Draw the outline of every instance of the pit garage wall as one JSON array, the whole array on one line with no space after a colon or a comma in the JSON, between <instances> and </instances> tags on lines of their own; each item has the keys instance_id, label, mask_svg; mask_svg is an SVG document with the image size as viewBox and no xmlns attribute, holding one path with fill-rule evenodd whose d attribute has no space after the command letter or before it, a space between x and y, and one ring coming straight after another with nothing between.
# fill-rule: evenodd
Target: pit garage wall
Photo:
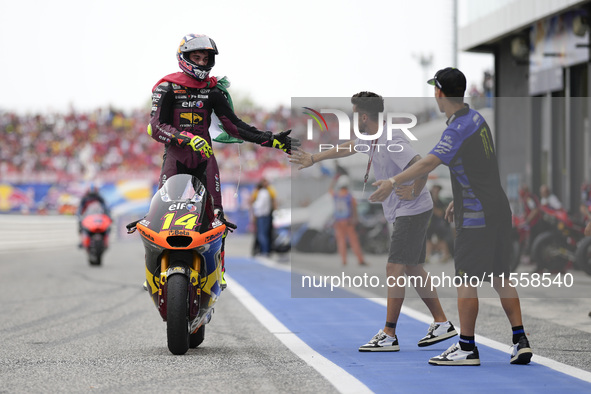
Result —
<instances>
[{"instance_id":1,"label":"pit garage wall","mask_svg":"<svg viewBox=\"0 0 591 394\"><path fill-rule=\"evenodd\" d=\"M511 54L509 38L500 41L495 50L495 123L496 127L495 134L501 179L504 187L513 206L518 202L518 186L530 179L535 179L536 175L531 165L533 152L532 145L537 140L532 134L531 100L529 100L528 85L528 64L517 64Z\"/></svg>"},{"instance_id":2,"label":"pit garage wall","mask_svg":"<svg viewBox=\"0 0 591 394\"><path fill-rule=\"evenodd\" d=\"M495 48L496 99L495 104L496 143L499 159L501 178L512 204L518 200L518 186L525 182L536 194L542 183L548 183L570 212L578 212L581 183L591 182L591 133L588 119L591 112L591 101L586 97L591 90L589 78L589 63L582 64L563 69L564 81L564 88L550 97L530 97L529 86L529 68L526 62L518 62L512 57L510 47L511 37L500 40ZM571 98L565 99L563 94Z\"/></svg>"}]
</instances>

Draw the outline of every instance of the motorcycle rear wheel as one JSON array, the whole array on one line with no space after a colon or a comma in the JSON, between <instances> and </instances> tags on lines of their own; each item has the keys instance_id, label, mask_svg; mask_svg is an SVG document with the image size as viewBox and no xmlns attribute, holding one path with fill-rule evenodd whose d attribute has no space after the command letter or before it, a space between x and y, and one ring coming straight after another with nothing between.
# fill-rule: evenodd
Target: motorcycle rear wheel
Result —
<instances>
[{"instance_id":1,"label":"motorcycle rear wheel","mask_svg":"<svg viewBox=\"0 0 591 394\"><path fill-rule=\"evenodd\" d=\"M178 355L183 355L189 350L188 293L188 279L185 275L177 274L169 277L167 281L167 331L168 347L171 353Z\"/></svg>"},{"instance_id":2,"label":"motorcycle rear wheel","mask_svg":"<svg viewBox=\"0 0 591 394\"><path fill-rule=\"evenodd\" d=\"M561 253L561 249L567 249L567 244L562 235L552 231L548 231L541 234L536 237L532 246L532 253L533 260L537 265L539 270L546 269L553 272L559 271L563 271L569 259Z\"/></svg>"},{"instance_id":3,"label":"motorcycle rear wheel","mask_svg":"<svg viewBox=\"0 0 591 394\"><path fill-rule=\"evenodd\" d=\"M203 342L205 334L205 324L203 324L197 331L196 333L192 334L190 334L190 340L189 347L191 348L195 348L197 347Z\"/></svg>"}]
</instances>

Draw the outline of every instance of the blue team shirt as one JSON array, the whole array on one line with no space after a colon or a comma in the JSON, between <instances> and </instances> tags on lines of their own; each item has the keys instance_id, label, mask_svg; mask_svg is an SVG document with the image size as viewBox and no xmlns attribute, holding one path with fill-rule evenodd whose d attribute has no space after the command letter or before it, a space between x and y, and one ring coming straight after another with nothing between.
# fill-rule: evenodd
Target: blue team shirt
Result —
<instances>
[{"instance_id":1,"label":"blue team shirt","mask_svg":"<svg viewBox=\"0 0 591 394\"><path fill-rule=\"evenodd\" d=\"M458 111L448 119L446 128L438 144L429 153L438 157L450 170L454 199L454 206L456 225L462 228L483 228L488 224L511 216L509 203L501 184L496 155L490 128L481 114L467 105L462 110Z\"/></svg>"},{"instance_id":2,"label":"blue team shirt","mask_svg":"<svg viewBox=\"0 0 591 394\"><path fill-rule=\"evenodd\" d=\"M352 195L348 193L344 195L340 195L338 191L335 191L333 197L334 195L334 205L335 203L334 216L335 220L345 220L351 218L353 215L353 206L352 199L353 199Z\"/></svg>"}]
</instances>

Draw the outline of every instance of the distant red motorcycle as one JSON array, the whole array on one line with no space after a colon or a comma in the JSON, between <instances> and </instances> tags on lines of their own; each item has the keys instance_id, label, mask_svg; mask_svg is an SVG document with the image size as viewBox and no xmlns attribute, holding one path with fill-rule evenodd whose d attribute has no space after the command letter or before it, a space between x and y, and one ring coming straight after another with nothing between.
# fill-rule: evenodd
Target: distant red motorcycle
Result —
<instances>
[{"instance_id":1,"label":"distant red motorcycle","mask_svg":"<svg viewBox=\"0 0 591 394\"><path fill-rule=\"evenodd\" d=\"M544 206L541 207L543 214L543 220L552 227L551 229L540 234L533 240L531 255L532 259L537 265L539 271L546 270L553 272L559 272L563 271L571 264L578 266L576 260L576 255L579 242L584 239L584 226L571 218L566 210L562 209L556 210Z\"/></svg>"},{"instance_id":2,"label":"distant red motorcycle","mask_svg":"<svg viewBox=\"0 0 591 394\"><path fill-rule=\"evenodd\" d=\"M109 232L112 221L103 208L100 203L91 203L82 215L81 220L81 226L82 246L87 252L90 265L101 265L102 261L102 255L108 249Z\"/></svg>"}]
</instances>

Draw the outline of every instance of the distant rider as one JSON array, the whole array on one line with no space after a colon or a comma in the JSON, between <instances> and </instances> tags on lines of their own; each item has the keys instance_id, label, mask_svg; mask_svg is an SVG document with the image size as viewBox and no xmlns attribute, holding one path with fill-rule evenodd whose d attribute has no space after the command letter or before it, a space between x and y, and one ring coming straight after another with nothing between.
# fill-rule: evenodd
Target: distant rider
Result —
<instances>
[{"instance_id":1,"label":"distant rider","mask_svg":"<svg viewBox=\"0 0 591 394\"><path fill-rule=\"evenodd\" d=\"M82 197L78 207L77 213L78 221L78 230L79 234L82 234L82 218L85 212L89 206L93 203L99 203L102 207L104 213L108 216L110 216L110 212L108 207L104 199L100 194L98 188L93 184L91 184L87 191ZM82 248L82 242L77 246Z\"/></svg>"},{"instance_id":2,"label":"distant rider","mask_svg":"<svg viewBox=\"0 0 591 394\"><path fill-rule=\"evenodd\" d=\"M78 209L77 214L79 221L86 210L93 202L97 202L101 205L103 209L105 214L109 215L109 210L107 205L104 199L100 194L97 187L95 185L91 185L87 191L82 197ZM81 228L80 226L79 232L81 232Z\"/></svg>"}]
</instances>

